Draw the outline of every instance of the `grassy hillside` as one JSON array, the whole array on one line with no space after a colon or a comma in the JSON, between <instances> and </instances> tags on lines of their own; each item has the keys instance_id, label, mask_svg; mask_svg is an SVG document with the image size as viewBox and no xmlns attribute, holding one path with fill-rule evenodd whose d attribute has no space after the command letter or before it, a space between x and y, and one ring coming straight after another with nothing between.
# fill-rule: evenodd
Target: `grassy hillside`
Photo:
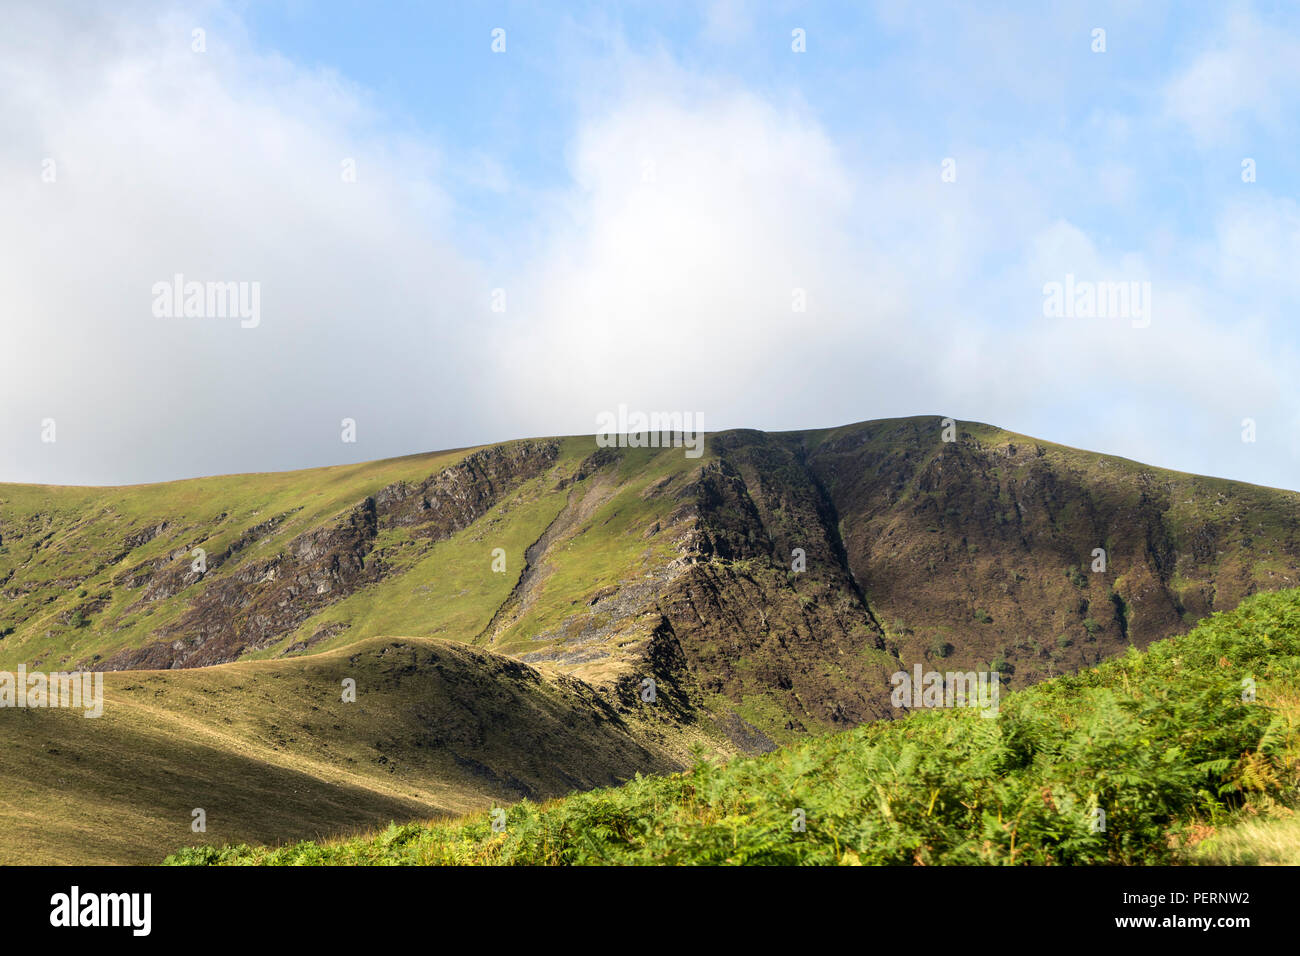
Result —
<instances>
[{"instance_id":1,"label":"grassy hillside","mask_svg":"<svg viewBox=\"0 0 1300 956\"><path fill-rule=\"evenodd\" d=\"M581 682L543 675L525 664L455 643L412 638L366 640L344 650L303 658L230 664L191 670L114 672L106 675L103 717L87 720L80 711L4 709L0 759L0 863L149 863L190 839L193 809L206 811L207 838L221 841L280 840L350 832L390 821L464 812L527 796L538 798L619 782L649 767L671 770L684 764L628 720L623 719ZM356 701L343 702L343 679L356 681Z\"/></svg>"},{"instance_id":2,"label":"grassy hillside","mask_svg":"<svg viewBox=\"0 0 1300 956\"><path fill-rule=\"evenodd\" d=\"M1189 634L1005 697L996 720L963 710L925 712L717 766L701 760L689 773L648 778L539 805L528 801L509 807L501 833L481 814L451 823L395 826L360 838L283 846L184 849L167 860L172 863L272 864L443 863L586 864L614 863L919 864L1076 864L1238 860L1300 863L1292 808L1300 792L1300 589L1249 598L1233 612L1211 616ZM1104 832L1093 826L1095 807L1106 811ZM1256 684L1255 700L1243 701L1245 679ZM801 810L807 829L793 825Z\"/></svg>"},{"instance_id":3,"label":"grassy hillside","mask_svg":"<svg viewBox=\"0 0 1300 956\"><path fill-rule=\"evenodd\" d=\"M288 538L323 523L394 481L415 480L464 456L451 452L358 465L271 474L235 475L115 489L0 484L0 581L5 602L0 610L0 666L11 667L19 663L52 668L95 663L114 652L137 646L178 618L204 577L196 574L175 589L147 588L159 571L173 567L189 578L193 548L205 548L211 576L236 561L249 562L273 553Z\"/></svg>"}]
</instances>

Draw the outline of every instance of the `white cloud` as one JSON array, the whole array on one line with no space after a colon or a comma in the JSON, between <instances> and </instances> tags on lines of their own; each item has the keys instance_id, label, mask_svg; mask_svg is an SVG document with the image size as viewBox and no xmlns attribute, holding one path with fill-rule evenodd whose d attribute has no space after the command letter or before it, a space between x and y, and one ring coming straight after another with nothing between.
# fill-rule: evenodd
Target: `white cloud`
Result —
<instances>
[{"instance_id":1,"label":"white cloud","mask_svg":"<svg viewBox=\"0 0 1300 956\"><path fill-rule=\"evenodd\" d=\"M867 250L849 259L854 187L833 147L816 125L740 92L689 105L635 92L617 108L585 125L574 151L574 189L564 198L556 227L522 282L521 311L506 347L513 347L533 412L563 413L593 427L596 412L624 400L658 407L705 411L707 420L740 413L736 398L768 396L750 414L775 415L798 384L781 373L794 356L814 357L821 346L838 338L853 341L889 316L892 282L872 270ZM806 291L807 312L793 311L795 289ZM849 265L863 266L853 285L841 281Z\"/></svg>"},{"instance_id":2,"label":"white cloud","mask_svg":"<svg viewBox=\"0 0 1300 956\"><path fill-rule=\"evenodd\" d=\"M1294 122L1294 105L1300 92L1300 76L1293 65L1300 60L1300 41L1260 20L1249 6L1237 6L1226 17L1222 27L1208 34L1210 48L1198 53L1189 65L1166 84L1163 93L1166 115L1187 127L1201 146L1221 145L1240 136L1247 120L1275 130Z\"/></svg>"},{"instance_id":3,"label":"white cloud","mask_svg":"<svg viewBox=\"0 0 1300 956\"><path fill-rule=\"evenodd\" d=\"M436 238L451 231L439 155L426 144L373 135L374 117L361 94L332 74L303 70L250 49L235 26L215 14L207 17L206 53L191 50L193 17L174 13L129 22L103 13L72 30L63 18L29 11L21 29L0 39L7 80L0 91L0 127L25 131L0 146L0 189L7 216L0 234L2 324L0 328L0 452L7 479L100 481L333 461L407 448L412 441L466 440L485 423L438 422L429 412L441 394L465 390L465 370L483 362L469 317L485 299L474 266ZM151 314L152 286L179 273L193 280L259 282L262 322L255 330L224 319L158 319ZM342 417L356 417L364 444L349 447L337 441ZM59 443L41 445L39 422L49 416L59 422ZM343 161L355 160L356 183L343 182ZM41 179L46 157L56 163L53 183Z\"/></svg>"},{"instance_id":4,"label":"white cloud","mask_svg":"<svg viewBox=\"0 0 1300 956\"><path fill-rule=\"evenodd\" d=\"M712 426L806 427L897 414L946 411L1174 467L1222 473L1239 469L1239 415L1289 408L1290 353L1245 332L1232 314L1233 304L1175 250L1154 261L1142 249L1110 250L1077 226L1050 217L1047 195L1064 181L1084 183L1102 204L1117 202L1135 186L1128 172L1109 163L1090 168L1064 149L1017 145L1002 153L963 151L957 184L941 184L938 164L893 168L844 156L825 130L799 113L736 91L671 97L633 86L614 106L588 117L574 154L575 183L530 277L520 280L525 306L501 346L524 389L516 413L541 432L558 416L578 430L594 427L596 413L625 401L634 407L701 411ZM1135 329L1130 320L1051 320L1042 315L1042 285L1070 272L1083 281L1151 281L1155 312L1151 328ZM1248 464L1258 479L1286 483L1281 456ZM791 313L789 289L807 289L808 313ZM642 181L644 159L653 159L654 181ZM1009 269L995 266L1003 254L1019 261ZM665 85L681 91L680 75Z\"/></svg>"}]
</instances>

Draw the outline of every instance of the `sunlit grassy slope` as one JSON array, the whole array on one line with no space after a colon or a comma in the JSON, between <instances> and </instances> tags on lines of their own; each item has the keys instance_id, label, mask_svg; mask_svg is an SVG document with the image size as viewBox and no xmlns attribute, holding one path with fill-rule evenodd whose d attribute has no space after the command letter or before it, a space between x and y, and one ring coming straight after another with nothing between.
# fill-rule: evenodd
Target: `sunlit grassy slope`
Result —
<instances>
[{"instance_id":1,"label":"sunlit grassy slope","mask_svg":"<svg viewBox=\"0 0 1300 956\"><path fill-rule=\"evenodd\" d=\"M233 599L276 585L276 561L310 551L331 528L345 527L360 504L395 488L408 489L441 472L456 476L444 495L455 506L457 495L480 494L484 513L439 537L412 523L384 522L357 561L373 573L305 608L299 622L237 651L241 658L254 659L328 650L381 634L420 634L471 643L491 641L484 632L518 580L528 550L567 507L584 521L564 543L563 561L548 569L511 630L508 650L527 649L532 634L561 622L599 588L623 582L670 555L670 539L646 541L641 533L678 503L643 496L648 484L696 468L701 462L657 449L626 449L591 494L565 484L596 449L590 438L549 440L556 450L546 466L504 481L465 465L473 449L301 472L231 476L124 488L78 488L0 485L0 667L90 668L173 633L191 635L193 610L214 587L244 575ZM290 603L314 597L316 578L285 595ZM198 547L208 556L206 574L188 573ZM504 552L504 568L496 573L492 562L496 548Z\"/></svg>"},{"instance_id":2,"label":"sunlit grassy slope","mask_svg":"<svg viewBox=\"0 0 1300 956\"><path fill-rule=\"evenodd\" d=\"M244 561L271 554L288 539L331 518L394 481L417 480L464 457L462 450L360 464L290 472L224 476L137 486L101 488L0 484L0 581L21 567L24 591L10 591L0 627L16 631L0 642L0 667L40 661L54 667L141 643L147 635L179 616L189 595L184 590L159 601L140 601L141 595L120 582L123 571L155 561L191 562L194 547L215 556L267 520L282 519L238 553ZM80 609L88 624L73 621ZM149 539L133 547L132 537Z\"/></svg>"},{"instance_id":3,"label":"sunlit grassy slope","mask_svg":"<svg viewBox=\"0 0 1300 956\"><path fill-rule=\"evenodd\" d=\"M996 720L961 710L927 712L720 765L701 761L688 773L654 777L546 803L523 802L508 808L503 832L495 832L486 813L444 823L397 826L356 838L273 847L207 847L179 852L170 862L239 864L468 863L578 864L623 863L1003 864L1156 863L1205 861L1299 863L1292 813L1300 775L1300 589L1250 597L1232 612L1214 615L1186 634L1089 670L1006 696Z\"/></svg>"}]
</instances>

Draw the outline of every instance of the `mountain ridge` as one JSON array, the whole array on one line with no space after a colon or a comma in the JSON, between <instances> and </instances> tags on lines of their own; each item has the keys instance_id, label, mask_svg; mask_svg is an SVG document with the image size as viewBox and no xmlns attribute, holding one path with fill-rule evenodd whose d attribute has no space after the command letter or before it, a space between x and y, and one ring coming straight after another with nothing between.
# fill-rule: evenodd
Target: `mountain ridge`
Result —
<instances>
[{"instance_id":1,"label":"mountain ridge","mask_svg":"<svg viewBox=\"0 0 1300 956\"><path fill-rule=\"evenodd\" d=\"M236 681L239 668L258 662L288 667L304 696L291 720L312 727L311 701L338 690L313 683L321 658L381 640L436 640L492 656L463 660L463 679L506 660L534 670L563 704L561 722L582 726L591 707L637 747L641 762L596 762L593 772L618 775L680 766L696 744L721 757L757 751L907 713L890 702L892 673L913 669L997 671L1012 690L1184 631L1194 621L1255 593L1300 583L1300 494L1174 472L1016 435L987 425L916 416L803 432L732 431L709 434L702 457L688 460L679 449L599 448L591 436L535 439L331 468L107 489L0 488L0 668L106 670L114 684L135 674L172 675L159 700L201 701L189 688ZM58 713L0 711L0 738L58 776L60 757ZM525 791L513 786L523 756L503 751L476 761L494 784L476 799L559 796L568 783L556 776ZM464 700L461 721L480 721L484 738L518 735L515 719L503 711L488 721ZM455 761L422 764L424 788L448 787ZM134 790L108 767L106 785L152 807L160 795ZM134 735L122 747L155 767L154 737ZM384 701L386 720L404 720L400 694ZM439 747L432 730L402 745ZM273 839L247 819L243 839ZM322 810L319 825L337 827L349 820ZM367 761L394 758L370 742ZM1106 552L1105 570L1092 569L1098 547Z\"/></svg>"}]
</instances>

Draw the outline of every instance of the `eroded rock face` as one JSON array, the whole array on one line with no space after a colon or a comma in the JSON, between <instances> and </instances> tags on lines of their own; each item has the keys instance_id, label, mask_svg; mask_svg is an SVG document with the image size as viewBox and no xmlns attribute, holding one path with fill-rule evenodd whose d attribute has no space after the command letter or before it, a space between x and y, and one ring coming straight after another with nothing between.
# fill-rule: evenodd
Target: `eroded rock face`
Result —
<instances>
[{"instance_id":1,"label":"eroded rock face","mask_svg":"<svg viewBox=\"0 0 1300 956\"><path fill-rule=\"evenodd\" d=\"M381 529L406 526L427 545L455 534L486 513L504 494L550 467L559 451L556 442L522 442L483 449L417 484L398 482L363 500L334 523L308 531L290 540L283 550L268 560L251 562L213 578L181 618L158 633L161 638L140 648L123 651L94 665L98 669L193 667L232 661L243 653L273 644L324 607L385 576L389 569L373 545ZM176 592L200 576L188 564L171 561L150 576L142 601ZM236 545L209 564L208 574L224 566L247 542ZM261 538L275 529L284 515L249 533Z\"/></svg>"},{"instance_id":2,"label":"eroded rock face","mask_svg":"<svg viewBox=\"0 0 1300 956\"><path fill-rule=\"evenodd\" d=\"M764 697L787 716L781 729L796 733L846 727L888 715L888 674L897 668L885 652L884 635L846 564L834 506L807 468L800 447L771 442L754 432L726 435L714 449L721 460L703 469L694 487L698 534L692 543L698 555L660 599L660 609L680 645L697 694L715 709ZM745 748L744 732L733 742Z\"/></svg>"},{"instance_id":3,"label":"eroded rock face","mask_svg":"<svg viewBox=\"0 0 1300 956\"><path fill-rule=\"evenodd\" d=\"M898 664L885 650L884 636L847 568L834 506L806 466L802 449L754 432L719 436L712 451L718 457L677 477L652 483L642 496L661 500L664 518L651 522L641 535L664 536L675 544L673 555L648 572L599 591L557 631L536 635L545 648L524 654L526 660L552 662L595 684L621 712L635 711L644 720L707 721L738 750L770 749L775 730L789 735L846 727L888 715L888 695L879 693ZM655 683L657 705L647 708L640 696L647 678ZM554 562L563 561L564 539L554 541ZM750 711L762 714L766 730L742 715ZM532 560L545 565L549 556L539 553ZM771 713L783 714L773 727Z\"/></svg>"}]
</instances>

